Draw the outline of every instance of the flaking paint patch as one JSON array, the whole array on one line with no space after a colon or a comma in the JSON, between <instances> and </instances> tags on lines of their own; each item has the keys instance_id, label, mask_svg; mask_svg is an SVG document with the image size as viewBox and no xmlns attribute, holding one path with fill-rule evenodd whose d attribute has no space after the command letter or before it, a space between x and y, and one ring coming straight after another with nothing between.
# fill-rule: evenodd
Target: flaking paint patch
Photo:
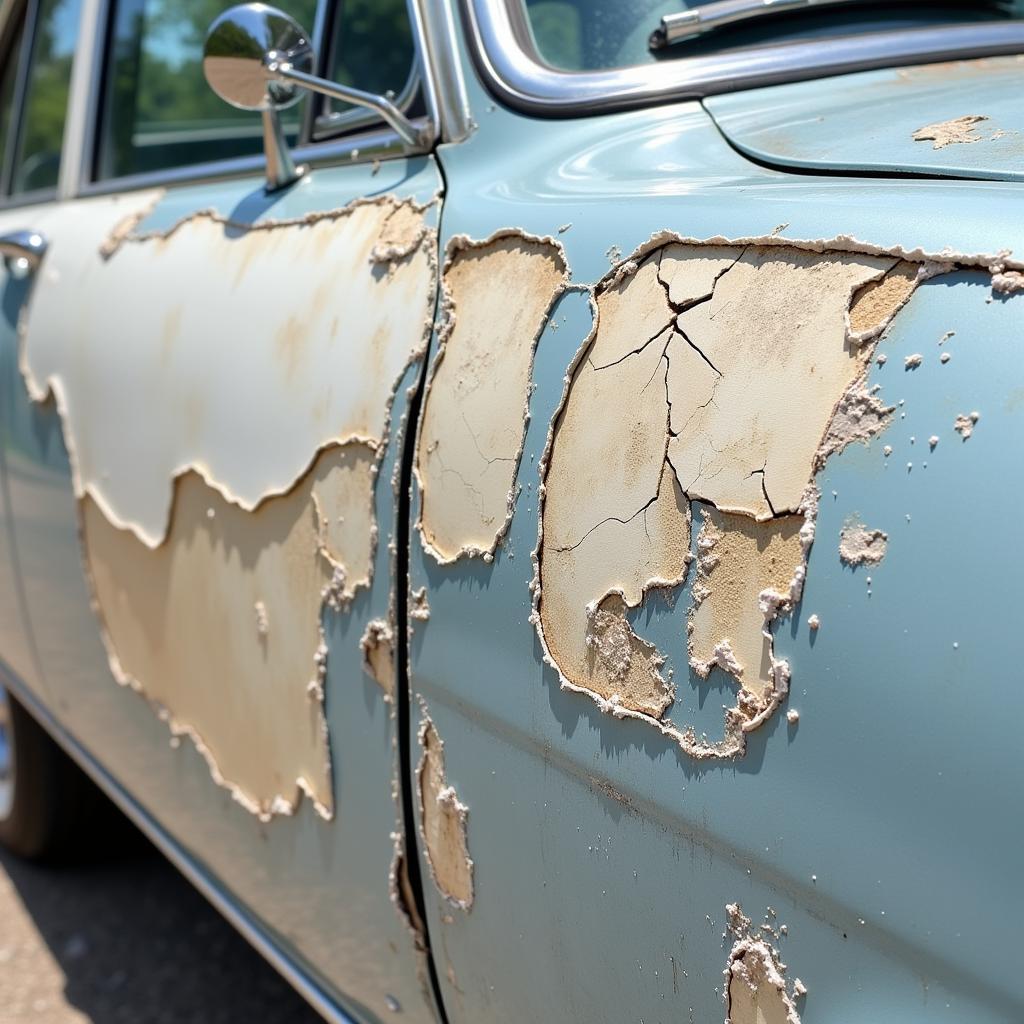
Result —
<instances>
[{"instance_id":1,"label":"flaking paint patch","mask_svg":"<svg viewBox=\"0 0 1024 1024\"><path fill-rule=\"evenodd\" d=\"M558 670L561 686L588 694L609 714L648 721L695 758L742 755L746 734L775 712L788 691L790 666L773 654L775 620L792 612L801 597L819 504L813 479L830 457L856 441L865 443L888 427L893 411L866 382L876 343L923 280L971 265L1000 273L1021 268L1007 253L967 255L896 247L886 250L849 237L808 241L774 237L686 239L665 230L618 263L592 290L593 327L570 367L541 462L540 521L533 590L535 624L546 660ZM725 736L717 743L697 738L692 727L678 727L664 716L676 695L661 670L666 657L633 632L624 614L655 588L679 586L687 577L690 506L698 499L745 541L713 553L698 546L698 571L692 583L688 630L696 669L718 668L738 682L737 707L725 709ZM712 599L711 568L744 592L733 601L723 587L717 609ZM779 548L778 562L764 552Z\"/></svg>"},{"instance_id":2,"label":"flaking paint patch","mask_svg":"<svg viewBox=\"0 0 1024 1024\"><path fill-rule=\"evenodd\" d=\"M724 973L725 982L724 991L726 1006L725 1024L801 1024L795 1000L806 995L807 987L797 978L790 987L786 977L787 966L781 961L778 950L762 935L755 934L751 929L751 921L743 913L738 904L729 904L726 908L728 931L735 938ZM766 933L775 934L770 925Z\"/></svg>"},{"instance_id":3,"label":"flaking paint patch","mask_svg":"<svg viewBox=\"0 0 1024 1024\"><path fill-rule=\"evenodd\" d=\"M923 126L913 131L912 136L913 141L933 141L933 151L952 144L968 144L983 141L979 126L990 119L985 115L971 114Z\"/></svg>"},{"instance_id":4,"label":"flaking paint patch","mask_svg":"<svg viewBox=\"0 0 1024 1024\"><path fill-rule=\"evenodd\" d=\"M841 560L847 565L854 566L865 564L877 564L881 562L887 551L888 535L880 530L867 527L855 517L851 517L844 524L840 531L839 552Z\"/></svg>"},{"instance_id":5,"label":"flaking paint patch","mask_svg":"<svg viewBox=\"0 0 1024 1024\"><path fill-rule=\"evenodd\" d=\"M760 596L765 590L781 596L775 607L788 602L791 582L803 565L803 549L800 538L803 516L788 515L762 523L746 516L705 508L703 515L715 538L714 559L699 559L695 586L701 587L701 600L690 616L689 654L691 667L704 678L716 664L733 676L761 707L777 684L771 632L765 629L765 612L760 608Z\"/></svg>"},{"instance_id":6,"label":"flaking paint patch","mask_svg":"<svg viewBox=\"0 0 1024 1024\"><path fill-rule=\"evenodd\" d=\"M332 807L327 730L322 706L321 609L329 592L346 601L369 584L374 543L370 519L377 455L373 448L357 444L326 449L290 493L265 500L253 513L234 507L191 470L177 479L171 530L157 549L148 548L132 532L113 526L91 498L82 499L81 516L86 561L115 679L140 691L165 712L174 733L188 732L241 803L263 818L293 811L302 792L309 793L321 815L330 816ZM325 493L337 495L331 509L344 513L349 529L342 535L329 536L320 513ZM334 580L340 566L344 580Z\"/></svg>"},{"instance_id":7,"label":"flaking paint patch","mask_svg":"<svg viewBox=\"0 0 1024 1024\"><path fill-rule=\"evenodd\" d=\"M444 303L439 345L426 391L416 454L416 472L422 501L417 526L426 549L442 564L473 554L491 558L511 519L515 498L513 487L524 440L534 353L553 301L569 281L564 255L558 242L505 231L480 243L459 237L450 241L442 279ZM496 295L509 315L495 316Z\"/></svg>"},{"instance_id":8,"label":"flaking paint patch","mask_svg":"<svg viewBox=\"0 0 1024 1024\"><path fill-rule=\"evenodd\" d=\"M188 734L209 763L213 778L260 818L291 812L305 792L323 817L332 814L329 747L323 704L328 651L322 621L325 608L344 612L358 589L368 586L377 536L373 497L379 464L387 443L395 388L406 368L425 353L435 290L437 237L425 222L428 206L387 196L296 219L239 224L210 211L195 212L164 231L137 231L162 195L148 192L127 202L117 197L62 205L43 227L58 240L44 262L20 325L22 373L31 399L57 403L78 500L85 567L113 674L152 702L175 735ZM279 302L281 265L301 275L310 297L299 313ZM161 324L160 336L138 337L120 324ZM168 281L189 281L189 302L176 301ZM73 325L60 311L75 308Z\"/></svg>"},{"instance_id":9,"label":"flaking paint patch","mask_svg":"<svg viewBox=\"0 0 1024 1024\"><path fill-rule=\"evenodd\" d=\"M467 839L468 808L460 802L455 791L446 778L443 744L424 707L418 736L422 754L417 770L417 779L423 847L433 880L443 896L454 905L467 911L471 908L474 896L473 881L473 862L469 855Z\"/></svg>"},{"instance_id":10,"label":"flaking paint patch","mask_svg":"<svg viewBox=\"0 0 1024 1024\"><path fill-rule=\"evenodd\" d=\"M382 619L375 619L368 622L360 643L363 659L364 669L381 687L384 692L385 700L393 700L395 688L394 632L390 624Z\"/></svg>"}]
</instances>

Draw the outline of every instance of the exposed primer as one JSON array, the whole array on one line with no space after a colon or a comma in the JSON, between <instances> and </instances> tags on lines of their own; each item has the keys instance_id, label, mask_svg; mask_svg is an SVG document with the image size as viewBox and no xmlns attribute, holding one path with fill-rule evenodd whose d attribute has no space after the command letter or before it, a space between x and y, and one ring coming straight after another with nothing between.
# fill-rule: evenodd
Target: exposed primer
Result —
<instances>
[{"instance_id":1,"label":"exposed primer","mask_svg":"<svg viewBox=\"0 0 1024 1024\"><path fill-rule=\"evenodd\" d=\"M394 631L390 623L382 619L372 619L367 625L360 642L363 659L364 670L379 684L384 692L385 700L393 701L395 689Z\"/></svg>"},{"instance_id":2,"label":"exposed primer","mask_svg":"<svg viewBox=\"0 0 1024 1024\"><path fill-rule=\"evenodd\" d=\"M968 414L959 414L954 421L954 430L958 432L964 441L970 438L977 423L981 416L976 410Z\"/></svg>"},{"instance_id":3,"label":"exposed primer","mask_svg":"<svg viewBox=\"0 0 1024 1024\"><path fill-rule=\"evenodd\" d=\"M425 549L443 564L465 556L492 557L511 520L516 495L513 488L525 437L534 354L554 300L569 281L562 246L553 240L505 230L481 242L458 236L449 243L443 274L443 325L427 388L416 451L415 470L422 500L417 524ZM495 316L496 294L508 315Z\"/></svg>"},{"instance_id":4,"label":"exposed primer","mask_svg":"<svg viewBox=\"0 0 1024 1024\"><path fill-rule=\"evenodd\" d=\"M111 199L79 201L63 212L75 222L45 259L25 315L20 365L30 397L41 404L53 396L62 420L76 497L90 496L117 527L131 529L147 546L156 547L167 531L174 478L192 468L229 501L248 511L269 495L287 493L318 451L329 444L349 441L382 442L386 436L393 392L409 362L423 354L428 338L422 319L432 307L436 264L433 233L425 230L417 246L382 276L369 256L394 212L410 206L422 222L427 208L387 196L296 219L240 224L207 210L196 213L161 231L124 231L124 223L153 209L154 193L140 195L132 214ZM281 303L277 281L280 264L304 268L310 299L297 311ZM161 325L145 343L109 322L116 308L118 323ZM226 325L211 347L210 310L217 310ZM176 279L190 282L188 302L165 284ZM232 395L230 430L223 421L224 394ZM115 243L108 237L110 217L120 214ZM76 328L71 331L64 310L76 308Z\"/></svg>"},{"instance_id":5,"label":"exposed primer","mask_svg":"<svg viewBox=\"0 0 1024 1024\"><path fill-rule=\"evenodd\" d=\"M1007 294L1019 291L1024 291L1024 275L1021 271L1007 270L999 272L993 274L992 281L992 287L993 291L998 293Z\"/></svg>"},{"instance_id":6,"label":"exposed primer","mask_svg":"<svg viewBox=\"0 0 1024 1024\"><path fill-rule=\"evenodd\" d=\"M369 583L373 556L372 499L377 452L360 444L327 448L288 495L269 498L250 513L228 503L193 471L177 479L171 530L157 549L150 549L129 531L113 526L90 497L80 503L85 561L112 671L118 681L142 693L160 709L175 735L191 735L217 778L241 804L263 818L293 811L302 792L309 794L321 815L329 817L333 805L322 681L327 659L320 613L338 566L345 568L337 596L346 602ZM332 508L345 513L346 529L330 531L318 511L329 495Z\"/></svg>"},{"instance_id":7,"label":"exposed primer","mask_svg":"<svg viewBox=\"0 0 1024 1024\"><path fill-rule=\"evenodd\" d=\"M952 144L966 144L984 141L979 125L990 120L988 116L972 114L920 127L912 132L912 140L917 141L933 141L933 151Z\"/></svg>"},{"instance_id":8,"label":"exposed primer","mask_svg":"<svg viewBox=\"0 0 1024 1024\"><path fill-rule=\"evenodd\" d=\"M868 528L855 517L850 517L844 524L840 531L839 552L841 560L847 565L854 566L880 563L886 554L888 538L887 534L881 530Z\"/></svg>"},{"instance_id":9,"label":"exposed primer","mask_svg":"<svg viewBox=\"0 0 1024 1024\"><path fill-rule=\"evenodd\" d=\"M696 758L741 755L747 734L776 711L788 691L790 666L773 652L775 622L793 611L802 593L819 504L813 477L850 443L866 443L886 429L895 411L866 380L880 339L924 280L967 267L1002 273L1022 268L1009 254L957 254L896 246L886 249L846 236L814 241L774 237L689 239L664 230L617 263L590 291L594 325L570 366L541 462L540 526L535 565L533 618L546 660L558 671L561 686L590 695L607 714L647 721ZM676 699L662 653L634 632L627 616L655 588L676 588L688 578L691 509L698 500L705 507L688 619L689 663L697 673L723 672L737 684L737 706L725 709L725 733L721 741L698 740L692 727L677 727L665 715ZM747 537L747 543L723 544L729 533ZM777 560L763 564L762 554L778 548Z\"/></svg>"},{"instance_id":10,"label":"exposed primer","mask_svg":"<svg viewBox=\"0 0 1024 1024\"><path fill-rule=\"evenodd\" d=\"M473 862L469 855L467 840L468 808L460 802L453 787L447 783L443 745L421 701L422 722L418 733L422 754L417 770L417 781L420 805L421 831L425 855L435 884L442 895L455 906L468 911L473 903Z\"/></svg>"},{"instance_id":11,"label":"exposed primer","mask_svg":"<svg viewBox=\"0 0 1024 1024\"><path fill-rule=\"evenodd\" d=\"M786 978L787 966L781 961L779 952L765 936L774 937L779 933L769 925L762 927L760 934L753 932L750 919L745 916L737 903L726 906L727 920L727 934L731 934L734 940L724 972L724 995L726 1006L725 1024L801 1024L796 1001L807 993L807 987L797 978L790 987Z\"/></svg>"},{"instance_id":12,"label":"exposed primer","mask_svg":"<svg viewBox=\"0 0 1024 1024\"><path fill-rule=\"evenodd\" d=\"M386 196L295 219L243 224L202 210L161 231L138 230L162 195L149 192L126 201L115 197L64 204L45 226L62 240L45 259L20 327L20 366L30 397L39 403L53 398L60 416L79 511L85 568L113 675L152 702L175 736L189 735L209 763L212 777L261 819L292 812L304 792L324 818L333 813L329 747L323 704L328 652L322 619L326 609L345 612L358 589L369 587L377 535L373 494L388 437L394 391L407 367L425 353L436 278L435 233L426 226L426 206ZM311 297L300 312L281 306L275 282L282 262L302 273ZM231 325L211 343L211 310ZM189 281L188 302L166 287L167 280ZM139 338L122 324L156 324L152 336ZM389 246L385 273L372 255L382 239ZM76 309L74 330L62 310Z\"/></svg>"}]
</instances>

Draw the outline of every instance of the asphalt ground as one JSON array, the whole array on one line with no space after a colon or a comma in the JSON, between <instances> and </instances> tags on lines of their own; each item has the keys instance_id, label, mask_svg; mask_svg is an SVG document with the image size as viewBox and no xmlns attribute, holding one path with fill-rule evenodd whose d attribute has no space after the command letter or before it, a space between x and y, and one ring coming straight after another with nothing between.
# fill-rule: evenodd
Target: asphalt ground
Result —
<instances>
[{"instance_id":1,"label":"asphalt ground","mask_svg":"<svg viewBox=\"0 0 1024 1024\"><path fill-rule=\"evenodd\" d=\"M322 1021L174 869L165 859L139 837L138 850L117 860L74 866L42 867L22 862L0 849L0 1024L316 1024Z\"/></svg>"}]
</instances>

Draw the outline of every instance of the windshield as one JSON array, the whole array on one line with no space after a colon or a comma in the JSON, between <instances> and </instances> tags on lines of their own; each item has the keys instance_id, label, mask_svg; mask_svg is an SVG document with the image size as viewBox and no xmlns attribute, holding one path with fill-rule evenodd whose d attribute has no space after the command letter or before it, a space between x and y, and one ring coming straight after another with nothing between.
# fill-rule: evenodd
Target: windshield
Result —
<instances>
[{"instance_id":1,"label":"windshield","mask_svg":"<svg viewBox=\"0 0 1024 1024\"><path fill-rule=\"evenodd\" d=\"M741 49L771 43L893 29L970 22L1024 18L1024 0L965 0L943 3L854 3L843 6L815 7L744 21L653 51L649 42L662 17L698 7L697 0L508 0L523 5L538 54L545 63L565 71L599 70ZM715 8L714 1L698 5Z\"/></svg>"}]
</instances>

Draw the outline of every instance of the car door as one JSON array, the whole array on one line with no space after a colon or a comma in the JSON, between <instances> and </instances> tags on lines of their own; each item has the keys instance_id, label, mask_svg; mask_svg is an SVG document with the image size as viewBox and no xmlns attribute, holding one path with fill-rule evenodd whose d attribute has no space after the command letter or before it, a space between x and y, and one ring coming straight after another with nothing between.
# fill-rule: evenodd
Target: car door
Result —
<instances>
[{"instance_id":1,"label":"car door","mask_svg":"<svg viewBox=\"0 0 1024 1024\"><path fill-rule=\"evenodd\" d=\"M109 25L84 22L70 78L83 87L70 95L46 93L50 135L24 115L15 125L7 210L0 213L0 236L31 228L48 246L23 305L24 283L4 277L4 311L19 306L20 342L5 334L4 451L20 568L42 673L55 698L45 704L80 752L188 862L191 872L275 958L326 1015L373 1021L400 1010L412 1021L433 1019L424 944L407 875L398 758L396 551L403 438L434 313L441 178L430 152L405 150L394 132L360 112L320 104L284 122L309 168L294 186L270 193L263 187L260 118L229 109L203 82L198 53L207 24L226 4L163 5L129 0L111 7ZM423 50L424 22L405 3L295 4L293 15L315 25L325 73L368 89L393 90L411 115L438 132L441 118ZM43 0L25 11L34 32L21 80L21 111L49 84L53 61L69 62L78 23L66 1ZM42 155L26 168L29 135ZM43 191L26 195L31 174Z\"/></svg>"},{"instance_id":2,"label":"car door","mask_svg":"<svg viewBox=\"0 0 1024 1024\"><path fill-rule=\"evenodd\" d=\"M1024 1003L1006 900L1019 901L1020 773L1012 700L1017 672L998 653L1015 630L1020 557L1006 453L1020 450L1020 262L1020 186L1001 183L782 173L749 162L726 143L699 101L642 106L673 73L670 60L617 74L561 61L587 33L612 50L629 38L642 55L648 30L625 4L572 14L573 5L524 5L553 51L543 65L505 3L477 0L464 24L471 98L481 126L469 141L439 150L448 188L443 225L442 330L430 364L415 461L410 684L421 716L413 752L431 941L450 1021L841 1022L1021 1019ZM907 72L891 72L894 104Z\"/></svg>"}]
</instances>

